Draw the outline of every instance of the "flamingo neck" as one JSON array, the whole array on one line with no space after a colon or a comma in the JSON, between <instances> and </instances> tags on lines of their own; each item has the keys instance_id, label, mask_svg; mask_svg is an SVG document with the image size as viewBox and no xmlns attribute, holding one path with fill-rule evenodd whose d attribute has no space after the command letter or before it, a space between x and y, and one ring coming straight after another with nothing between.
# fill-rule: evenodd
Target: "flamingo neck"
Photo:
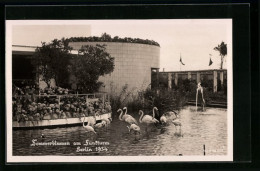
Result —
<instances>
[{"instance_id":1,"label":"flamingo neck","mask_svg":"<svg viewBox=\"0 0 260 171\"><path fill-rule=\"evenodd\" d=\"M122 120L122 117L123 111L120 109L121 112L119 116L119 120L123 121Z\"/></svg>"},{"instance_id":2,"label":"flamingo neck","mask_svg":"<svg viewBox=\"0 0 260 171\"><path fill-rule=\"evenodd\" d=\"M142 119L144 114L143 111L139 111L141 112L141 115L139 119L139 122L142 123Z\"/></svg>"},{"instance_id":3,"label":"flamingo neck","mask_svg":"<svg viewBox=\"0 0 260 171\"><path fill-rule=\"evenodd\" d=\"M127 113L127 109L126 107L125 116Z\"/></svg>"}]
</instances>

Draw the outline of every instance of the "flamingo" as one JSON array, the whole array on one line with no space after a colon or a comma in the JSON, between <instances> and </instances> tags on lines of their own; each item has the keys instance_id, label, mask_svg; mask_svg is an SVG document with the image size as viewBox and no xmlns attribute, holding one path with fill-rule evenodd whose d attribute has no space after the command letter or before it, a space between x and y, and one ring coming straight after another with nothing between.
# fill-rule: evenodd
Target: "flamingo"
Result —
<instances>
[{"instance_id":1,"label":"flamingo","mask_svg":"<svg viewBox=\"0 0 260 171\"><path fill-rule=\"evenodd\" d=\"M132 125L128 126L127 127L129 131L129 132L134 131L135 132L139 132L140 134L140 127L139 126L135 124L130 124Z\"/></svg>"},{"instance_id":2,"label":"flamingo","mask_svg":"<svg viewBox=\"0 0 260 171\"><path fill-rule=\"evenodd\" d=\"M104 118L100 120L103 122L101 123L104 123L106 130L110 124L112 120L112 118Z\"/></svg>"},{"instance_id":3,"label":"flamingo","mask_svg":"<svg viewBox=\"0 0 260 171\"><path fill-rule=\"evenodd\" d=\"M86 132L94 132L92 133L97 134L92 126L86 125L84 125L85 117L84 115L83 126L84 129L85 127Z\"/></svg>"},{"instance_id":4,"label":"flamingo","mask_svg":"<svg viewBox=\"0 0 260 171\"><path fill-rule=\"evenodd\" d=\"M127 114L127 107L124 107L123 110L125 110L125 114L122 116L123 120L131 125L132 124L136 124L137 125L138 124L135 118L134 119L131 115Z\"/></svg>"},{"instance_id":5,"label":"flamingo","mask_svg":"<svg viewBox=\"0 0 260 171\"><path fill-rule=\"evenodd\" d=\"M105 122L102 121L101 123L98 123L93 126L96 128L101 128L105 126Z\"/></svg>"},{"instance_id":6,"label":"flamingo","mask_svg":"<svg viewBox=\"0 0 260 171\"><path fill-rule=\"evenodd\" d=\"M88 118L88 125L93 127L96 123L96 113L94 113L94 116Z\"/></svg>"},{"instance_id":7,"label":"flamingo","mask_svg":"<svg viewBox=\"0 0 260 171\"><path fill-rule=\"evenodd\" d=\"M176 126L180 126L181 128L182 125L180 121L178 120L173 120L172 123Z\"/></svg>"},{"instance_id":8,"label":"flamingo","mask_svg":"<svg viewBox=\"0 0 260 171\"><path fill-rule=\"evenodd\" d=\"M158 120L154 118L154 111L153 113L153 117L149 115L144 115L143 111L141 110L139 110L139 115L141 115L139 119L139 122L142 123L146 124L147 125L146 130L147 133L147 128L150 124L159 123L159 121Z\"/></svg>"},{"instance_id":9,"label":"flamingo","mask_svg":"<svg viewBox=\"0 0 260 171\"><path fill-rule=\"evenodd\" d=\"M120 112L119 119L121 121L123 121L122 117L123 113L123 110L122 109L118 109L117 112Z\"/></svg>"},{"instance_id":10,"label":"flamingo","mask_svg":"<svg viewBox=\"0 0 260 171\"><path fill-rule=\"evenodd\" d=\"M174 112L176 116L177 117L173 119L172 122L175 126L175 127L180 126L180 129L182 125L179 119L178 120L179 117L176 112Z\"/></svg>"},{"instance_id":11,"label":"flamingo","mask_svg":"<svg viewBox=\"0 0 260 171\"><path fill-rule=\"evenodd\" d=\"M182 125L181 122L178 120L173 120L172 122L174 125L177 131L177 125L179 128L179 133L178 133L175 135L182 136L181 133L182 135L181 130Z\"/></svg>"},{"instance_id":12,"label":"flamingo","mask_svg":"<svg viewBox=\"0 0 260 171\"><path fill-rule=\"evenodd\" d=\"M159 123L159 121L155 118L149 115L144 115L144 112L141 110L139 110L139 115L141 115L140 119L139 117L139 122L141 123L150 124L155 123Z\"/></svg>"},{"instance_id":13,"label":"flamingo","mask_svg":"<svg viewBox=\"0 0 260 171\"><path fill-rule=\"evenodd\" d=\"M173 111L169 111L163 114L163 115L167 117L165 118L169 118L175 120L173 119L179 118L179 114L178 116L177 112ZM173 118L171 117L175 116L175 118Z\"/></svg>"},{"instance_id":14,"label":"flamingo","mask_svg":"<svg viewBox=\"0 0 260 171\"><path fill-rule=\"evenodd\" d=\"M167 123L167 119L165 115L164 114L160 117L160 121L162 124L166 124Z\"/></svg>"},{"instance_id":15,"label":"flamingo","mask_svg":"<svg viewBox=\"0 0 260 171\"><path fill-rule=\"evenodd\" d=\"M108 126L107 122L105 120L101 120L101 122L106 128Z\"/></svg>"},{"instance_id":16,"label":"flamingo","mask_svg":"<svg viewBox=\"0 0 260 171\"><path fill-rule=\"evenodd\" d=\"M112 118L104 118L101 120L106 122L106 125L108 125L112 122Z\"/></svg>"},{"instance_id":17,"label":"flamingo","mask_svg":"<svg viewBox=\"0 0 260 171\"><path fill-rule=\"evenodd\" d=\"M132 116L125 113L126 114L123 114L123 110L122 109L118 109L117 112L121 112L119 116L119 120L122 121L124 121L130 124L131 126L132 123L137 124L137 122ZM125 107L124 109L126 109Z\"/></svg>"}]
</instances>

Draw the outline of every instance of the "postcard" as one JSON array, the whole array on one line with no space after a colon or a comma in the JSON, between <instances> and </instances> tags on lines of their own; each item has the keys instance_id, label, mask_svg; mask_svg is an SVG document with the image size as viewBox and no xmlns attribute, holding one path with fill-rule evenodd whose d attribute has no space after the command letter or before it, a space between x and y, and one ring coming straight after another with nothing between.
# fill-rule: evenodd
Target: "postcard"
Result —
<instances>
[{"instance_id":1,"label":"postcard","mask_svg":"<svg viewBox=\"0 0 260 171\"><path fill-rule=\"evenodd\" d=\"M138 20L6 20L6 137L6 163L63 162L168 162L233 161L233 87L232 56L232 19L142 19Z\"/></svg>"}]
</instances>

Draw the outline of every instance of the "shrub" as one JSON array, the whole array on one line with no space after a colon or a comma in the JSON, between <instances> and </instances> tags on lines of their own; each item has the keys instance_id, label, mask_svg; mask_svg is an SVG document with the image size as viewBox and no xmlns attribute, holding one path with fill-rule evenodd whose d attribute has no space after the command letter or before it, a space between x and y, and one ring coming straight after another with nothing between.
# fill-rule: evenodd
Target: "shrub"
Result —
<instances>
[{"instance_id":1,"label":"shrub","mask_svg":"<svg viewBox=\"0 0 260 171\"><path fill-rule=\"evenodd\" d=\"M114 115L119 108L128 107L128 111L132 113L136 113L137 114L140 109L146 112L151 113L152 113L152 111L153 107L157 107L159 111L159 114L163 114L164 112L173 110L177 110L181 108L186 104L187 100L186 95L187 97L187 93L181 87L178 91L163 89L156 89L158 90L150 89L136 91L133 89L129 91L127 85L126 85L122 87L122 89L119 94L116 94L112 93L111 96L110 101Z\"/></svg>"},{"instance_id":2,"label":"shrub","mask_svg":"<svg viewBox=\"0 0 260 171\"><path fill-rule=\"evenodd\" d=\"M92 36L94 37L72 37L66 40L70 42L120 42L133 43L146 44L151 45L160 46L159 43L155 42L156 41L146 39L146 40L138 38L131 38L129 37L121 38L117 36L116 35L113 39L109 34L105 33L102 33L101 37Z\"/></svg>"}]
</instances>

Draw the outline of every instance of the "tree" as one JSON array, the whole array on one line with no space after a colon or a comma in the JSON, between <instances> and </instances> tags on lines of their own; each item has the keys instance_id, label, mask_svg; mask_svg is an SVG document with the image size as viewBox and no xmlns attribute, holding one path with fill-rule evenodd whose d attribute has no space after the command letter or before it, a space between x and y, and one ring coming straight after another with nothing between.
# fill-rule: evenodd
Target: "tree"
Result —
<instances>
[{"instance_id":1,"label":"tree","mask_svg":"<svg viewBox=\"0 0 260 171\"><path fill-rule=\"evenodd\" d=\"M106 33L103 33L100 38L101 41L109 42L113 40L112 39L110 35Z\"/></svg>"},{"instance_id":2,"label":"tree","mask_svg":"<svg viewBox=\"0 0 260 171\"><path fill-rule=\"evenodd\" d=\"M221 58L221 62L220 69L223 69L223 62L224 58L227 54L227 44L225 44L222 40L221 44L214 48L214 50L219 51Z\"/></svg>"},{"instance_id":3,"label":"tree","mask_svg":"<svg viewBox=\"0 0 260 171\"><path fill-rule=\"evenodd\" d=\"M72 66L72 70L73 74L76 78L76 82L78 90L81 90L81 93L91 93L97 91L99 87L100 87L102 83L98 81L99 76L102 76L109 73L113 72L114 68L114 58L110 56L110 54L106 52L106 49L104 45L103 46L99 45L93 46L89 45L85 45L79 50L79 54L78 56L73 58Z\"/></svg>"},{"instance_id":4,"label":"tree","mask_svg":"<svg viewBox=\"0 0 260 171\"><path fill-rule=\"evenodd\" d=\"M63 87L68 83L69 73L68 68L70 60L72 56L71 57L70 51L73 49L67 44L69 44L68 40L67 40L63 38L61 40L55 39L50 43L48 43L42 42L42 46L36 48L36 51L32 59L32 64L34 65L35 69L37 75L41 75L42 76L42 80L46 83L48 87L50 87L51 79L55 79L56 85L59 86L63 86Z\"/></svg>"}]
</instances>

